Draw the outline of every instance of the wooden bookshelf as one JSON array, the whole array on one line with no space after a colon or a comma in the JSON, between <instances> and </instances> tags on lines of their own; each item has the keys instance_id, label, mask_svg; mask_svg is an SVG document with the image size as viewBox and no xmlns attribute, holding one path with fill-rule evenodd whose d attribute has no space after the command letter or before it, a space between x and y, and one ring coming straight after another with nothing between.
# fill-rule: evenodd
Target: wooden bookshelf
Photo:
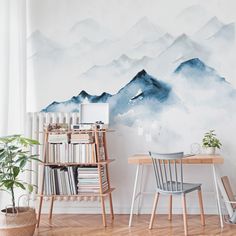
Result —
<instances>
[{"instance_id":1,"label":"wooden bookshelf","mask_svg":"<svg viewBox=\"0 0 236 236\"><path fill-rule=\"evenodd\" d=\"M90 130L62 131L44 131L44 142L43 161L41 165L42 172L39 178L41 181L40 190L38 195L39 199L38 219L37 226L39 228L42 206L44 198L50 198L49 220L52 217L54 201L58 198L66 198L70 199L70 197L76 198L81 197L96 197L100 199L102 211L102 217L103 225L106 226L107 224L106 220L105 201L108 197L109 202L111 219L113 220L114 216L112 198L112 193L115 189L110 186L109 169L109 164L115 160L113 159L109 159L106 144L106 133L112 130L100 129L95 128ZM93 142L80 142L76 143L74 139L72 144L70 143L72 134L89 134L89 140L93 140ZM69 148L73 147L78 144L84 145L82 152L74 149L70 151ZM89 159L83 157L79 158L75 155L84 155L87 157L93 152L92 162L88 162ZM50 150L50 145L56 145L56 149ZM94 145L94 150L90 149L86 145ZM64 140L60 141L60 134L64 134L62 136ZM58 158L61 161L51 161ZM49 137L51 134L58 135ZM53 143L53 138L55 138L55 143ZM81 162L74 161L75 159L80 161ZM88 155L89 149L91 153ZM57 152L53 153L56 150Z\"/></svg>"}]
</instances>

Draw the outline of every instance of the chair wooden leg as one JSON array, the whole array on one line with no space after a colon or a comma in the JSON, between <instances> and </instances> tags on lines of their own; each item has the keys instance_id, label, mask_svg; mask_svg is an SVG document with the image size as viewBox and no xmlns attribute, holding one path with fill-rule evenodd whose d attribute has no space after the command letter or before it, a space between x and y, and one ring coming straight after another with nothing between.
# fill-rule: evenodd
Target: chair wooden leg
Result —
<instances>
[{"instance_id":1,"label":"chair wooden leg","mask_svg":"<svg viewBox=\"0 0 236 236\"><path fill-rule=\"evenodd\" d=\"M152 213L149 225L149 229L152 229L155 216L156 209L159 197L159 193L156 193L155 196L154 200Z\"/></svg>"},{"instance_id":2,"label":"chair wooden leg","mask_svg":"<svg viewBox=\"0 0 236 236\"><path fill-rule=\"evenodd\" d=\"M201 216L200 214L201 218L201 223L204 227L205 225L205 218L203 204L202 196L201 187L198 191L198 195L199 203L200 210Z\"/></svg>"},{"instance_id":3,"label":"chair wooden leg","mask_svg":"<svg viewBox=\"0 0 236 236\"><path fill-rule=\"evenodd\" d=\"M186 202L186 198L184 193L182 196L183 215L184 227L185 236L189 235L188 234L188 230L187 219L187 215Z\"/></svg>"},{"instance_id":4,"label":"chair wooden leg","mask_svg":"<svg viewBox=\"0 0 236 236\"><path fill-rule=\"evenodd\" d=\"M172 195L170 195L169 198L169 211L168 220L172 220Z\"/></svg>"}]
</instances>

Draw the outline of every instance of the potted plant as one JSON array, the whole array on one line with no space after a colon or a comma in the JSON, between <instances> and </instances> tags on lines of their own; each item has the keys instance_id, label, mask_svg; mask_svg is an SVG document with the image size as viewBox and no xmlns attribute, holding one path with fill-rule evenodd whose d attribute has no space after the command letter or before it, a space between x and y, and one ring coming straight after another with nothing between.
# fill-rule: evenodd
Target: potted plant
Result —
<instances>
[{"instance_id":1,"label":"potted plant","mask_svg":"<svg viewBox=\"0 0 236 236\"><path fill-rule=\"evenodd\" d=\"M38 141L26 138L20 135L13 135L9 136L0 138L0 190L3 190L9 192L11 196L11 205L1 210L0 215L0 236L33 236L36 224L36 214L34 208L28 207L20 207L16 205L15 193L15 189L18 188L25 190L28 190L29 193L33 191L33 186L20 179L20 174L27 171L26 166L27 162L33 160L40 161L37 157L39 155L31 155L28 148L34 145L39 145Z\"/></svg>"},{"instance_id":2,"label":"potted plant","mask_svg":"<svg viewBox=\"0 0 236 236\"><path fill-rule=\"evenodd\" d=\"M206 150L206 153L209 154L215 154L215 150L216 148L220 149L222 145L219 139L216 137L215 130L210 130L209 132L205 133L205 134L202 141L203 145L203 146Z\"/></svg>"}]
</instances>

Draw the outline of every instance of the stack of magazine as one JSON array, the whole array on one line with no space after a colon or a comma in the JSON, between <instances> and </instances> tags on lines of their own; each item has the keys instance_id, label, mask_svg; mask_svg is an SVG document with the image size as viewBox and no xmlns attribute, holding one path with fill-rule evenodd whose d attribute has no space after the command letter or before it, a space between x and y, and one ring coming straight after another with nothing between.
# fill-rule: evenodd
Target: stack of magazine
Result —
<instances>
[{"instance_id":1,"label":"stack of magazine","mask_svg":"<svg viewBox=\"0 0 236 236\"><path fill-rule=\"evenodd\" d=\"M77 175L78 177L78 183L77 185L78 189L78 193L88 192L97 193L99 192L99 181L98 168L96 167L91 167L83 168L85 167L80 167L79 166Z\"/></svg>"},{"instance_id":2,"label":"stack of magazine","mask_svg":"<svg viewBox=\"0 0 236 236\"><path fill-rule=\"evenodd\" d=\"M77 175L78 179L78 183L77 185L78 189L78 193L99 193L100 189L99 178L98 167L79 167L77 171L78 171ZM107 178L104 166L101 166L102 187L102 191L105 192L108 188Z\"/></svg>"},{"instance_id":3,"label":"stack of magazine","mask_svg":"<svg viewBox=\"0 0 236 236\"><path fill-rule=\"evenodd\" d=\"M72 133L71 136L70 142L73 143L93 143L94 141L94 134L90 132L91 133Z\"/></svg>"}]
</instances>

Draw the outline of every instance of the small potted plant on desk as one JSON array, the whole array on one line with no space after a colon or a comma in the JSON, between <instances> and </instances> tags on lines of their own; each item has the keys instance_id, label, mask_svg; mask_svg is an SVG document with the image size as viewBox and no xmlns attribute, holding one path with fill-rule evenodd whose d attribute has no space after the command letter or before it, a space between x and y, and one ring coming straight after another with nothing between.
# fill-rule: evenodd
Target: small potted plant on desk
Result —
<instances>
[{"instance_id":1,"label":"small potted plant on desk","mask_svg":"<svg viewBox=\"0 0 236 236\"><path fill-rule=\"evenodd\" d=\"M210 130L209 132L205 133L205 134L202 141L203 145L204 149L205 147L206 153L207 154L215 155L213 154L215 154L215 150L216 148L220 149L222 145L219 139L217 138L214 130Z\"/></svg>"},{"instance_id":2,"label":"small potted plant on desk","mask_svg":"<svg viewBox=\"0 0 236 236\"><path fill-rule=\"evenodd\" d=\"M24 181L20 180L19 175L27 170L26 167L27 162L34 160L38 161L37 155L30 155L28 148L34 145L39 145L38 141L26 138L19 135L13 135L9 136L0 138L0 190L4 190L10 193L11 197L11 205L1 210L0 215L0 236L32 236L34 233L37 220L36 221L36 216L35 209L30 207L22 207L16 206L15 191L16 187L24 190L28 190L29 193L33 191L33 186L29 184Z\"/></svg>"}]
</instances>

